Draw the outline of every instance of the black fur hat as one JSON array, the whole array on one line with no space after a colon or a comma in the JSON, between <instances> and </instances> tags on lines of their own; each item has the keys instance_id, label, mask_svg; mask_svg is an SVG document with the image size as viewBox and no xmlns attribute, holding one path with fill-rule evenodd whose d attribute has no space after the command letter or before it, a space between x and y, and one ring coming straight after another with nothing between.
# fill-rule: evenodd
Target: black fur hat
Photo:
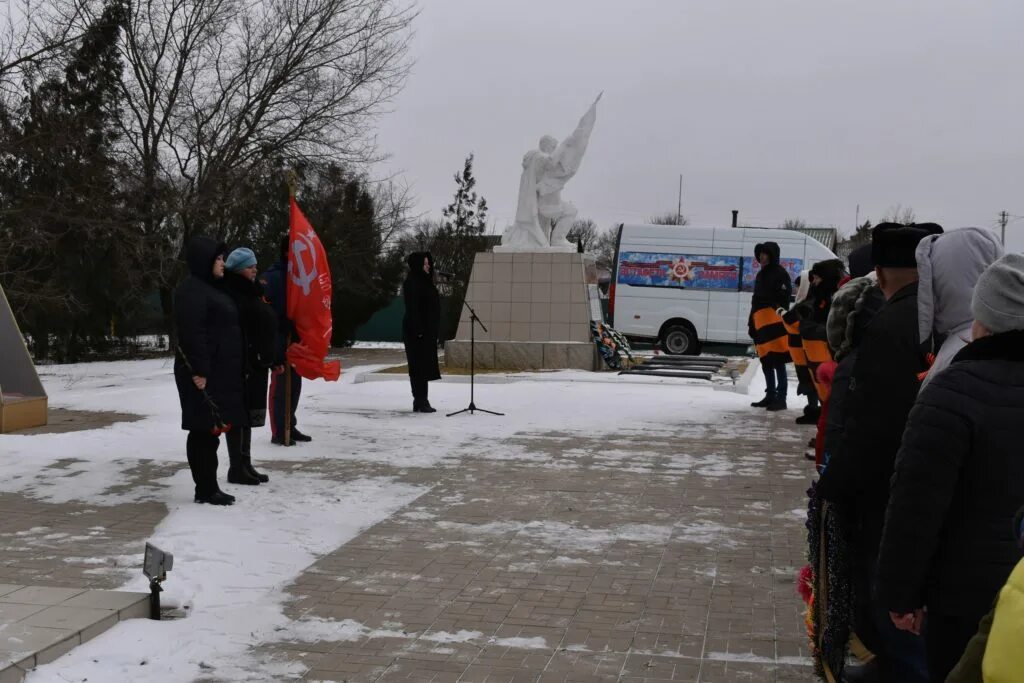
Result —
<instances>
[{"instance_id":1,"label":"black fur hat","mask_svg":"<svg viewBox=\"0 0 1024 683\"><path fill-rule=\"evenodd\" d=\"M851 277L858 278L866 276L874 270L874 264L872 260L872 245L866 244L851 251L848 257L849 271Z\"/></svg>"},{"instance_id":2,"label":"black fur hat","mask_svg":"<svg viewBox=\"0 0 1024 683\"><path fill-rule=\"evenodd\" d=\"M926 236L943 232L942 226L932 223L926 223L910 225L904 225L893 223L881 223L872 230L872 259L875 266L885 268L917 268L916 251L919 242Z\"/></svg>"}]
</instances>

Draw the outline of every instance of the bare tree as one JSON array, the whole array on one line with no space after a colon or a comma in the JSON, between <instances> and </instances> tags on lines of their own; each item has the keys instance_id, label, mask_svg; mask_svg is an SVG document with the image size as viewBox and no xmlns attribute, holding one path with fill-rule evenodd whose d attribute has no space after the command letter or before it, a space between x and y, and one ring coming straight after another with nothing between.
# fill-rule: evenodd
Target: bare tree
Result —
<instances>
[{"instance_id":1,"label":"bare tree","mask_svg":"<svg viewBox=\"0 0 1024 683\"><path fill-rule=\"evenodd\" d=\"M415 13L391 0L270 0L231 9L226 33L220 30L208 46L212 51L203 69L191 70L181 119L173 129L171 141L179 172L188 185L189 209L185 212L186 222L220 206L226 182L230 185L233 171L271 156L326 161L351 165L371 160L376 156L369 133L374 118L401 88L407 74L408 27ZM236 0L206 0L231 5Z\"/></svg>"},{"instance_id":2,"label":"bare tree","mask_svg":"<svg viewBox=\"0 0 1024 683\"><path fill-rule=\"evenodd\" d=\"M899 203L886 212L880 222L884 222L895 223L903 225L913 225L916 221L915 211L910 207L903 207Z\"/></svg>"},{"instance_id":3,"label":"bare tree","mask_svg":"<svg viewBox=\"0 0 1024 683\"><path fill-rule=\"evenodd\" d=\"M80 40L85 31L80 12L73 11L56 14L48 12L30 0L10 0L0 21L0 100L6 101L13 97L20 97L23 93L22 87L25 83L37 80L40 74L44 73Z\"/></svg>"},{"instance_id":4,"label":"bare tree","mask_svg":"<svg viewBox=\"0 0 1024 683\"><path fill-rule=\"evenodd\" d=\"M595 255L597 267L615 273L615 254L618 231L618 227L613 227L599 234L592 250Z\"/></svg>"},{"instance_id":5,"label":"bare tree","mask_svg":"<svg viewBox=\"0 0 1024 683\"><path fill-rule=\"evenodd\" d=\"M224 235L238 229L230 223L237 203L247 199L232 192L246 176L276 163L333 162L350 166L376 158L371 132L372 122L403 85L409 66L407 55L410 24L417 13L410 0L265 0L254 4L240 0L150 0L132 5L123 40L122 55L126 68L121 83L125 114L121 120L124 157L135 174L133 191L140 227L155 257L151 262L160 287L165 319L169 323L171 289L179 276L181 245L198 229ZM50 15L77 31L102 10L102 0L45 0Z\"/></svg>"},{"instance_id":6,"label":"bare tree","mask_svg":"<svg viewBox=\"0 0 1024 683\"><path fill-rule=\"evenodd\" d=\"M791 218L785 220L779 227L786 230L800 230L808 228L807 222L799 218Z\"/></svg>"},{"instance_id":7,"label":"bare tree","mask_svg":"<svg viewBox=\"0 0 1024 683\"><path fill-rule=\"evenodd\" d=\"M576 219L566 236L567 241L574 244L581 244L584 251L591 252L596 245L599 234L597 225L592 219Z\"/></svg>"},{"instance_id":8,"label":"bare tree","mask_svg":"<svg viewBox=\"0 0 1024 683\"><path fill-rule=\"evenodd\" d=\"M684 215L674 212L667 212L665 213L656 215L648 218L648 223L654 225L671 225L684 226L689 224L689 219Z\"/></svg>"}]
</instances>

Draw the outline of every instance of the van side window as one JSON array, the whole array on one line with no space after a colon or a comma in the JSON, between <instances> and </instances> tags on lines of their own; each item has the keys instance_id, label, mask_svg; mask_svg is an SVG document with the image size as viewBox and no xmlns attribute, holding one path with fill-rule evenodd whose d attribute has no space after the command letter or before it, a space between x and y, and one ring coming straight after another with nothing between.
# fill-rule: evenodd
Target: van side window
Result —
<instances>
[{"instance_id":1,"label":"van side window","mask_svg":"<svg viewBox=\"0 0 1024 683\"><path fill-rule=\"evenodd\" d=\"M628 251L620 253L618 268L618 284L642 287L658 287L714 291L737 291L740 281L740 257L668 253L661 252L657 253Z\"/></svg>"},{"instance_id":2,"label":"van side window","mask_svg":"<svg viewBox=\"0 0 1024 683\"><path fill-rule=\"evenodd\" d=\"M756 276L762 266L752 257L746 255L742 260L742 292L753 292ZM782 258L779 263L786 269L790 276L791 281L795 282L802 272L804 260L795 258Z\"/></svg>"}]
</instances>

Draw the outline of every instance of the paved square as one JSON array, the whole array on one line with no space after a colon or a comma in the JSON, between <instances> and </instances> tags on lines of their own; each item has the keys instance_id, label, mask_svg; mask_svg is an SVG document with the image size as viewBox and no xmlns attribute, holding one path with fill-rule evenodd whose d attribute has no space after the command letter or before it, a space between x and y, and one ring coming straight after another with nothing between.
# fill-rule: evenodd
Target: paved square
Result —
<instances>
[{"instance_id":1,"label":"paved square","mask_svg":"<svg viewBox=\"0 0 1024 683\"><path fill-rule=\"evenodd\" d=\"M727 402L708 388L660 386L649 397L665 402L656 419L647 419L644 405L633 405L627 419L610 411L603 433L577 425L581 387L575 384L563 415L523 417L535 391L570 392L566 384L533 382L500 390L515 418L418 416L383 406L382 386L332 387L307 398L305 418L320 450L259 448L259 465L272 476L269 487L231 489L259 505L277 505L285 487L317 482L317 496L362 482L387 482L415 493L343 543L331 545L271 590L247 589L252 610L284 595L283 620L271 629L243 629L238 667L201 655L192 680L430 681L805 681L813 679L795 577L805 557L805 493L814 468L801 457L810 431L792 424L794 413L770 414L746 408L741 396ZM175 514L204 524L230 518L219 511L187 502L181 490L188 478L176 441L168 440L161 460L126 456L98 465L71 457L48 461L30 482L0 495L0 592L35 583L76 589L121 587L139 574L143 543ZM69 660L62 671L74 671L113 647L130 624L124 623L85 646L87 660ZM54 500L53 481L90 477L91 493L80 500ZM169 589L179 590L195 557L171 574ZM314 506L305 514L322 526L338 523ZM267 546L266 553L291 553L287 545ZM593 384L598 401L612 385ZM448 387L450 404L465 387ZM79 614L52 614L68 621Z\"/></svg>"},{"instance_id":2,"label":"paved square","mask_svg":"<svg viewBox=\"0 0 1024 683\"><path fill-rule=\"evenodd\" d=\"M462 459L460 468L439 481L409 509L374 527L308 569L290 590L296 596L288 608L298 636L274 646L275 655L299 660L309 667L308 681L466 680L786 681L812 679L794 577L804 559L803 499L810 471L799 454L806 434L790 427L790 419L751 412L723 415L721 423L682 426L677 434L627 435L614 439L588 439L561 433L523 434L517 440L539 459L531 463ZM413 482L429 473L408 471Z\"/></svg>"}]
</instances>

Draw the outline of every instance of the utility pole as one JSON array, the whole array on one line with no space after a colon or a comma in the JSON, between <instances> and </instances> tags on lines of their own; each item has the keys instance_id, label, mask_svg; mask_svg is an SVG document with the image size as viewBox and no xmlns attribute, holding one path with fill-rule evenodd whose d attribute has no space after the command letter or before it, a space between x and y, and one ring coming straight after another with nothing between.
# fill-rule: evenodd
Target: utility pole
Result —
<instances>
[{"instance_id":1,"label":"utility pole","mask_svg":"<svg viewBox=\"0 0 1024 683\"><path fill-rule=\"evenodd\" d=\"M677 211L677 224L682 226L682 216L681 211L682 193L683 177L680 173L679 180L679 189Z\"/></svg>"},{"instance_id":2,"label":"utility pole","mask_svg":"<svg viewBox=\"0 0 1024 683\"><path fill-rule=\"evenodd\" d=\"M856 206L855 218L854 233L852 234L856 234L860 226L859 221L859 202Z\"/></svg>"},{"instance_id":3,"label":"utility pole","mask_svg":"<svg viewBox=\"0 0 1024 683\"><path fill-rule=\"evenodd\" d=\"M1005 239L1006 227L1008 223L1008 214L1005 210L1000 213L999 219L999 223L1001 228L1001 243L1005 249Z\"/></svg>"}]
</instances>

